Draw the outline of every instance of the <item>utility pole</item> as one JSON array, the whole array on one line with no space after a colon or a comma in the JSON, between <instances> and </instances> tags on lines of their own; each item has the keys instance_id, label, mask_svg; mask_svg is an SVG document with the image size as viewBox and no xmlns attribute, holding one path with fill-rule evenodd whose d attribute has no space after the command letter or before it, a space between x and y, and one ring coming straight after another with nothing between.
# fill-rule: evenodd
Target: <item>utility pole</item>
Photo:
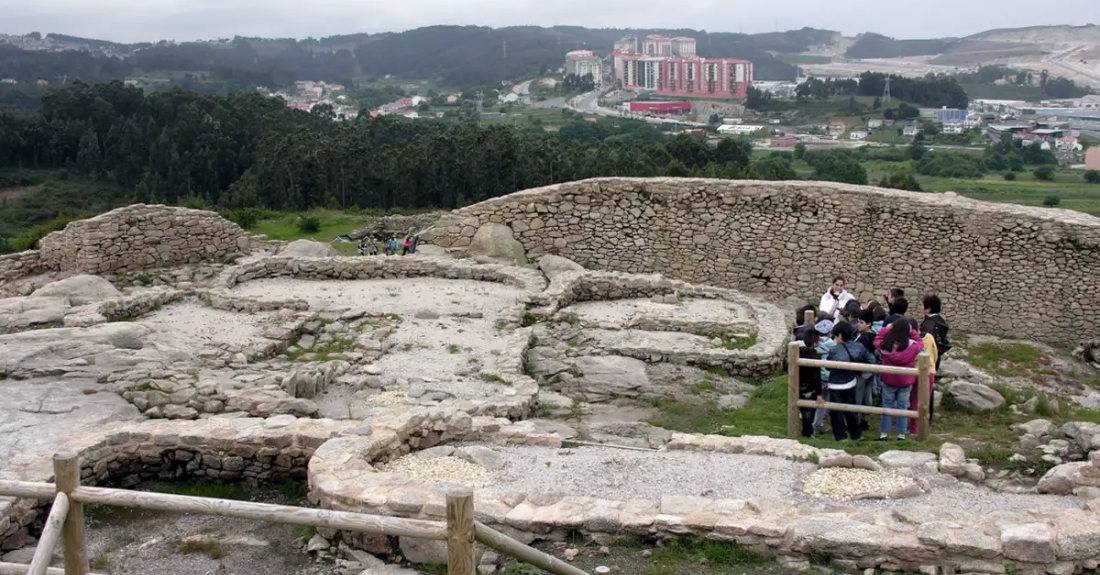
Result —
<instances>
[{"instance_id":1,"label":"utility pole","mask_svg":"<svg viewBox=\"0 0 1100 575\"><path fill-rule=\"evenodd\" d=\"M506 37L503 41L503 58L506 59L507 57L507 42Z\"/></svg>"}]
</instances>

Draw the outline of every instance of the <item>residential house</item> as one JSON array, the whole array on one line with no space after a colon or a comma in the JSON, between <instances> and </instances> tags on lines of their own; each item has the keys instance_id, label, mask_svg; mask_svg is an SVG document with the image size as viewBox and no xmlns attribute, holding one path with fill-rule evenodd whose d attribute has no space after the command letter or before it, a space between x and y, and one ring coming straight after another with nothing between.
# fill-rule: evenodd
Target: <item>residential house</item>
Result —
<instances>
[{"instance_id":1,"label":"residential house","mask_svg":"<svg viewBox=\"0 0 1100 575\"><path fill-rule=\"evenodd\" d=\"M451 95L447 96L446 101L449 104L454 104L458 101L459 97L459 96L454 95Z\"/></svg>"},{"instance_id":2,"label":"residential house","mask_svg":"<svg viewBox=\"0 0 1100 575\"><path fill-rule=\"evenodd\" d=\"M942 125L942 133L947 134L962 134L967 130L963 122L947 122Z\"/></svg>"},{"instance_id":3,"label":"residential house","mask_svg":"<svg viewBox=\"0 0 1100 575\"><path fill-rule=\"evenodd\" d=\"M882 128L885 124L885 119L869 119L868 122L868 128L871 129Z\"/></svg>"},{"instance_id":4,"label":"residential house","mask_svg":"<svg viewBox=\"0 0 1100 575\"><path fill-rule=\"evenodd\" d=\"M770 148L794 148L798 142L798 138L791 136L793 137L784 137L772 138L770 141Z\"/></svg>"},{"instance_id":5,"label":"residential house","mask_svg":"<svg viewBox=\"0 0 1100 575\"><path fill-rule=\"evenodd\" d=\"M1079 138L1075 137L1064 137L1058 144L1059 149L1074 151L1081 151L1083 148L1082 144L1079 142Z\"/></svg>"},{"instance_id":6,"label":"residential house","mask_svg":"<svg viewBox=\"0 0 1100 575\"><path fill-rule=\"evenodd\" d=\"M849 132L848 136L850 140L862 140L866 139L869 135L869 131L859 130L854 130Z\"/></svg>"},{"instance_id":7,"label":"residential house","mask_svg":"<svg viewBox=\"0 0 1100 575\"><path fill-rule=\"evenodd\" d=\"M43 79L39 79L36 83L37 86L41 87L45 87L49 85L49 82Z\"/></svg>"},{"instance_id":8,"label":"residential house","mask_svg":"<svg viewBox=\"0 0 1100 575\"><path fill-rule=\"evenodd\" d=\"M921 134L922 130L918 125L914 124L910 124L903 128L903 135L907 137L915 137Z\"/></svg>"},{"instance_id":9,"label":"residential house","mask_svg":"<svg viewBox=\"0 0 1100 575\"><path fill-rule=\"evenodd\" d=\"M5 79L0 79L0 84L17 84L17 80L10 78L3 78Z\"/></svg>"},{"instance_id":10,"label":"residential house","mask_svg":"<svg viewBox=\"0 0 1100 575\"><path fill-rule=\"evenodd\" d=\"M847 124L840 120L831 120L825 127L826 132L831 136L835 138L844 134L847 130Z\"/></svg>"}]
</instances>

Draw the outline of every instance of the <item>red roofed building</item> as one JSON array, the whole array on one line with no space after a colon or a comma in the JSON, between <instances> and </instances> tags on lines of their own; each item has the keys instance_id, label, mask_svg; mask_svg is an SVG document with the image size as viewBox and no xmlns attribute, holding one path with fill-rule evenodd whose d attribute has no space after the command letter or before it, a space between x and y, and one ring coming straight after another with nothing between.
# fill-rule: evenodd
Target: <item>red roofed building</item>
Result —
<instances>
[{"instance_id":1,"label":"red roofed building","mask_svg":"<svg viewBox=\"0 0 1100 575\"><path fill-rule=\"evenodd\" d=\"M636 101L629 103L629 109L631 113L656 114L678 114L689 113L691 110L691 103L682 101L678 102L654 101Z\"/></svg>"}]
</instances>

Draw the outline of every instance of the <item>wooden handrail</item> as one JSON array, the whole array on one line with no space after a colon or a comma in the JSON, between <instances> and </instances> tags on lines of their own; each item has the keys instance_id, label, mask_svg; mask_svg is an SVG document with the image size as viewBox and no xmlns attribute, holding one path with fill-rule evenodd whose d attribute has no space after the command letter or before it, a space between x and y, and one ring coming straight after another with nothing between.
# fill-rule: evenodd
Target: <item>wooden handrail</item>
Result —
<instances>
[{"instance_id":1,"label":"wooden handrail","mask_svg":"<svg viewBox=\"0 0 1100 575\"><path fill-rule=\"evenodd\" d=\"M448 546L449 575L473 575L475 566L474 541L555 575L589 575L573 566L473 520L473 492L468 490L447 494L447 523L336 511L118 489L81 486L72 476L80 467L76 454L55 455L55 473L60 481L56 484L0 480L0 496L55 500L31 565L0 563L0 575L88 575L83 541L65 541L66 570L48 567L59 538L83 537L83 516L81 512L79 530L70 531L69 519L73 510L84 504L97 504L154 510L222 516L298 525L305 525L374 534L446 541Z\"/></svg>"},{"instance_id":2,"label":"wooden handrail","mask_svg":"<svg viewBox=\"0 0 1100 575\"><path fill-rule=\"evenodd\" d=\"M55 497L44 528L40 537L32 560L27 571L28 575L45 575L52 560L53 554L61 534L65 519L69 510L69 498L64 492L58 492Z\"/></svg>"},{"instance_id":3,"label":"wooden handrail","mask_svg":"<svg viewBox=\"0 0 1100 575\"><path fill-rule=\"evenodd\" d=\"M817 409L908 418L917 418L918 439L926 439L929 431L929 403L931 399L931 357L927 351L921 351L917 358L916 367L910 368L801 358L798 353L802 346L799 342L793 341L788 344L788 436L797 437L800 433L800 408ZM800 367L812 367L846 371L879 373L910 376L916 376L918 393L917 410L901 410L859 405L828 403L819 406L814 400L800 399Z\"/></svg>"},{"instance_id":4,"label":"wooden handrail","mask_svg":"<svg viewBox=\"0 0 1100 575\"><path fill-rule=\"evenodd\" d=\"M28 573L29 565L12 563L0 562L0 575L25 575ZM46 575L66 575L62 568L49 567L46 571ZM98 575L96 574L89 574L92 575Z\"/></svg>"},{"instance_id":5,"label":"wooden handrail","mask_svg":"<svg viewBox=\"0 0 1100 575\"><path fill-rule=\"evenodd\" d=\"M557 558L521 543L475 520L475 535L477 542L504 554L544 570L554 575L588 575L587 573Z\"/></svg>"},{"instance_id":6,"label":"wooden handrail","mask_svg":"<svg viewBox=\"0 0 1100 575\"><path fill-rule=\"evenodd\" d=\"M0 495L20 498L33 499L53 499L56 494L56 486L52 484L6 480L0 480Z\"/></svg>"},{"instance_id":7,"label":"wooden handrail","mask_svg":"<svg viewBox=\"0 0 1100 575\"><path fill-rule=\"evenodd\" d=\"M819 408L831 411L837 411L867 414L887 415L892 417L913 418L919 417L919 412L912 410L903 410L888 408L827 402L820 404L813 400L797 400L796 405L801 408Z\"/></svg>"},{"instance_id":8,"label":"wooden handrail","mask_svg":"<svg viewBox=\"0 0 1100 575\"><path fill-rule=\"evenodd\" d=\"M849 371L889 374L911 376L918 376L919 372L917 368L908 368L875 364L868 364L848 362L839 362L824 360L817 360L805 359L799 358L798 365L802 367L814 367L823 368L828 370Z\"/></svg>"},{"instance_id":9,"label":"wooden handrail","mask_svg":"<svg viewBox=\"0 0 1100 575\"><path fill-rule=\"evenodd\" d=\"M445 525L441 522L363 514L357 513L198 497L118 489L80 486L73 491L73 500L87 504L101 504L164 511L224 516L289 524L341 529L379 535L401 536L433 540L446 540L447 532Z\"/></svg>"},{"instance_id":10,"label":"wooden handrail","mask_svg":"<svg viewBox=\"0 0 1100 575\"><path fill-rule=\"evenodd\" d=\"M56 490L60 493L64 493L70 497L69 511L65 520L62 532L63 556L66 575L87 575L90 571L86 543L84 513L82 504L71 500L72 493L80 485L80 463L78 453L71 451L55 454L53 460Z\"/></svg>"}]
</instances>

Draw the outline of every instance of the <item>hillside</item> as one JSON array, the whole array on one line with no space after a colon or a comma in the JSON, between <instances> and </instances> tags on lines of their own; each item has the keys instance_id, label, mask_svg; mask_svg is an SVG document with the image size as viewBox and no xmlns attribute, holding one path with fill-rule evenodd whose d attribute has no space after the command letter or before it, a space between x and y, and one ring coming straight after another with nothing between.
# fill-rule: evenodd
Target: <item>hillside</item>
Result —
<instances>
[{"instance_id":1,"label":"hillside","mask_svg":"<svg viewBox=\"0 0 1100 575\"><path fill-rule=\"evenodd\" d=\"M867 33L858 37L857 41L849 47L844 56L851 59L865 59L896 58L916 56L937 55L949 50L957 42L952 39L900 40L874 33Z\"/></svg>"},{"instance_id":2,"label":"hillside","mask_svg":"<svg viewBox=\"0 0 1100 575\"><path fill-rule=\"evenodd\" d=\"M349 84L357 79L394 75L401 77L434 78L446 85L458 87L485 85L559 69L566 53L581 46L602 53L609 52L614 42L625 36L661 33L697 37L700 55L749 59L753 61L758 79L783 80L794 78L796 67L778 58L774 54L801 52L830 41L836 32L811 29L759 34L710 33L688 29L593 29L571 26L547 28L531 26L496 28L469 26L434 26L397 33L340 35L319 39L236 38L228 41L129 46L53 34L49 35L94 50L110 46L112 54L127 54L123 59L73 52L28 52L0 45L0 76L28 82L60 76L92 83L138 75L195 76L247 85L282 85L300 78Z\"/></svg>"}]
</instances>

